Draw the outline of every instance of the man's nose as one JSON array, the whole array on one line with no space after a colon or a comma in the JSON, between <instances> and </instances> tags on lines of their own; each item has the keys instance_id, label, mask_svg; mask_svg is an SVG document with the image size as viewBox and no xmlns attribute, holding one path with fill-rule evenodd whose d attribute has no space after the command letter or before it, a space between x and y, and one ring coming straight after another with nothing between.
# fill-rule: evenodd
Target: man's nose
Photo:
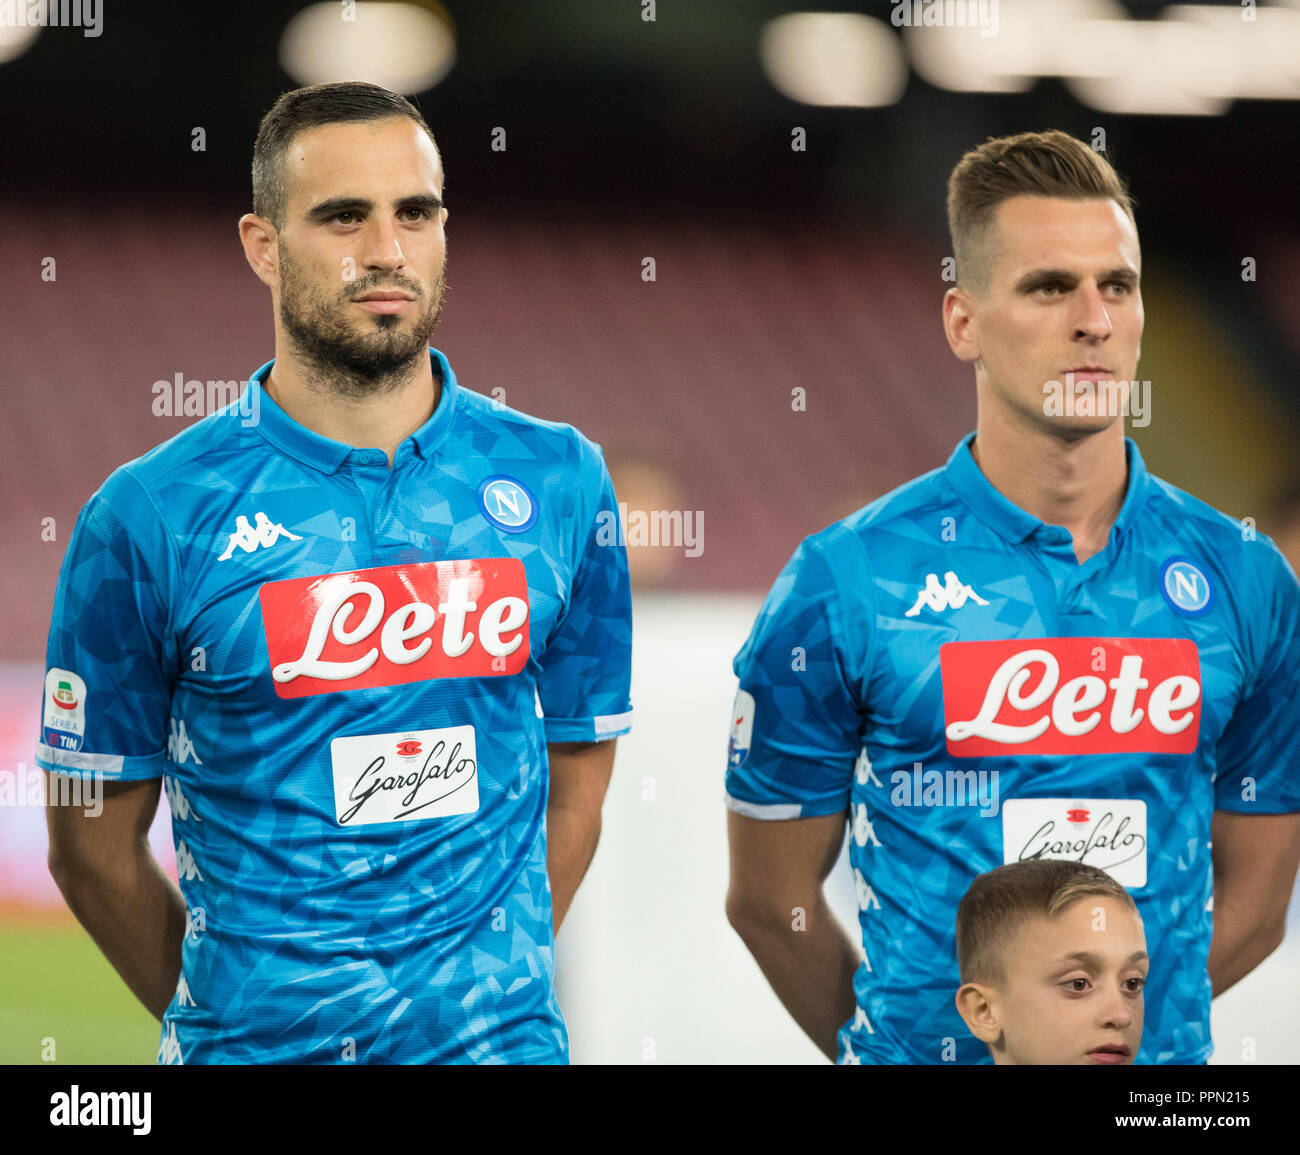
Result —
<instances>
[{"instance_id":1,"label":"man's nose","mask_svg":"<svg viewBox=\"0 0 1300 1155\"><path fill-rule=\"evenodd\" d=\"M1079 335L1094 339L1103 339L1109 336L1113 328L1105 302L1098 287L1094 285L1081 288L1078 297L1080 312L1075 319Z\"/></svg>"},{"instance_id":2,"label":"man's nose","mask_svg":"<svg viewBox=\"0 0 1300 1155\"><path fill-rule=\"evenodd\" d=\"M404 258L394 221L372 220L366 236L367 242L363 259L366 267L374 269L395 269L404 266Z\"/></svg>"}]
</instances>

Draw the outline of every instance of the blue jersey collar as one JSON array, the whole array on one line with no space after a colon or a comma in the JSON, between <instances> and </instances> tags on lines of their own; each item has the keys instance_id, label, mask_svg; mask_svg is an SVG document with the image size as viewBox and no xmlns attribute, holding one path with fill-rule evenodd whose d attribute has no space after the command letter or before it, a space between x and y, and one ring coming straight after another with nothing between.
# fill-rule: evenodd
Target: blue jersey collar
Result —
<instances>
[{"instance_id":1,"label":"blue jersey collar","mask_svg":"<svg viewBox=\"0 0 1300 1155\"><path fill-rule=\"evenodd\" d=\"M328 473L335 472L354 450L353 446L317 434L289 417L265 392L264 382L275 363L273 359L259 368L250 379L248 390L257 390L256 403L258 416L257 429L275 447L298 460ZM451 425L459 391L454 373L443 353L429 347L433 372L441 381L439 401L430 419L407 439L422 458L428 459L446 437Z\"/></svg>"},{"instance_id":2,"label":"blue jersey collar","mask_svg":"<svg viewBox=\"0 0 1300 1155\"><path fill-rule=\"evenodd\" d=\"M976 435L972 431L957 444L945 467L946 476L953 489L978 517L1003 537L1018 544L1047 524L1012 503L988 481L975 461L970 449ZM1112 539L1127 532L1145 498L1148 487L1148 474L1141 454L1133 439L1125 437L1125 446L1128 480L1125 499L1111 532Z\"/></svg>"}]
</instances>

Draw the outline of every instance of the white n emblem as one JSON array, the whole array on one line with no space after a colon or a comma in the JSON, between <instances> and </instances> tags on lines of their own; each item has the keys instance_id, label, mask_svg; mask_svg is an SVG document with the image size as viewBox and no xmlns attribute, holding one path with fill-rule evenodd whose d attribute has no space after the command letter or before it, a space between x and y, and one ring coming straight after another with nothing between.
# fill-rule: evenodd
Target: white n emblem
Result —
<instances>
[{"instance_id":1,"label":"white n emblem","mask_svg":"<svg viewBox=\"0 0 1300 1155\"><path fill-rule=\"evenodd\" d=\"M521 494L516 487L499 484L489 490L487 494L495 504L495 511L498 517L505 517L503 507L507 507L516 519L521 519Z\"/></svg>"}]
</instances>

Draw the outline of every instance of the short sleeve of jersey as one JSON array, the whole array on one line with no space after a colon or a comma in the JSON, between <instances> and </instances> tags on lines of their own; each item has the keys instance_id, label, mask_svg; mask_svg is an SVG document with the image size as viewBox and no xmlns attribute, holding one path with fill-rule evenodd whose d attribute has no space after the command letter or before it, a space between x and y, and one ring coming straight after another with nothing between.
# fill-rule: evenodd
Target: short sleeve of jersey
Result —
<instances>
[{"instance_id":1,"label":"short sleeve of jersey","mask_svg":"<svg viewBox=\"0 0 1300 1155\"><path fill-rule=\"evenodd\" d=\"M626 549L619 531L618 507L611 478L599 447L581 437L581 484L583 497L578 506L576 544L578 555L566 610L554 628L542 658L538 690L547 742L590 742L615 738L630 731L632 716L630 697L631 661L631 596Z\"/></svg>"},{"instance_id":2,"label":"short sleeve of jersey","mask_svg":"<svg viewBox=\"0 0 1300 1155\"><path fill-rule=\"evenodd\" d=\"M863 549L847 530L836 527L803 541L777 579L732 667L740 683L732 718L726 785L727 807L741 814L762 819L785 819L828 815L847 809L853 771L862 743L863 706L858 697L869 663L870 635L867 599L870 586ZM848 602L843 590L861 590L856 603Z\"/></svg>"},{"instance_id":3,"label":"short sleeve of jersey","mask_svg":"<svg viewBox=\"0 0 1300 1155\"><path fill-rule=\"evenodd\" d=\"M89 501L77 519L60 571L48 641L36 764L45 770L76 776L98 773L111 780L142 780L163 774L173 671L178 667L175 645L170 636L171 595L178 570L174 549L155 506L139 481L125 469L118 469Z\"/></svg>"},{"instance_id":4,"label":"short sleeve of jersey","mask_svg":"<svg viewBox=\"0 0 1300 1155\"><path fill-rule=\"evenodd\" d=\"M1248 584L1241 587L1259 595L1249 598L1244 614L1249 635L1245 655L1256 660L1256 667L1248 676L1247 687L1220 739L1217 753L1216 808L1241 813L1283 813L1300 811L1300 639L1300 584L1288 562L1271 542L1261 537L1248 548L1258 549L1263 559Z\"/></svg>"}]
</instances>

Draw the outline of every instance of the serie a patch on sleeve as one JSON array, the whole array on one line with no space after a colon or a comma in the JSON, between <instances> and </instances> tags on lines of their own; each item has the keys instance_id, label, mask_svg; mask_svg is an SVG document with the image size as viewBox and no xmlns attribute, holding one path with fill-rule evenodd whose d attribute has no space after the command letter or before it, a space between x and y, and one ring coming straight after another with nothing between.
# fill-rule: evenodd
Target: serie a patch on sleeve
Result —
<instances>
[{"instance_id":1,"label":"serie a patch on sleeve","mask_svg":"<svg viewBox=\"0 0 1300 1155\"><path fill-rule=\"evenodd\" d=\"M52 666L46 673L43 706L43 740L46 745L56 750L79 751L84 746L86 722L85 706L86 700L86 683L76 672Z\"/></svg>"}]
</instances>

